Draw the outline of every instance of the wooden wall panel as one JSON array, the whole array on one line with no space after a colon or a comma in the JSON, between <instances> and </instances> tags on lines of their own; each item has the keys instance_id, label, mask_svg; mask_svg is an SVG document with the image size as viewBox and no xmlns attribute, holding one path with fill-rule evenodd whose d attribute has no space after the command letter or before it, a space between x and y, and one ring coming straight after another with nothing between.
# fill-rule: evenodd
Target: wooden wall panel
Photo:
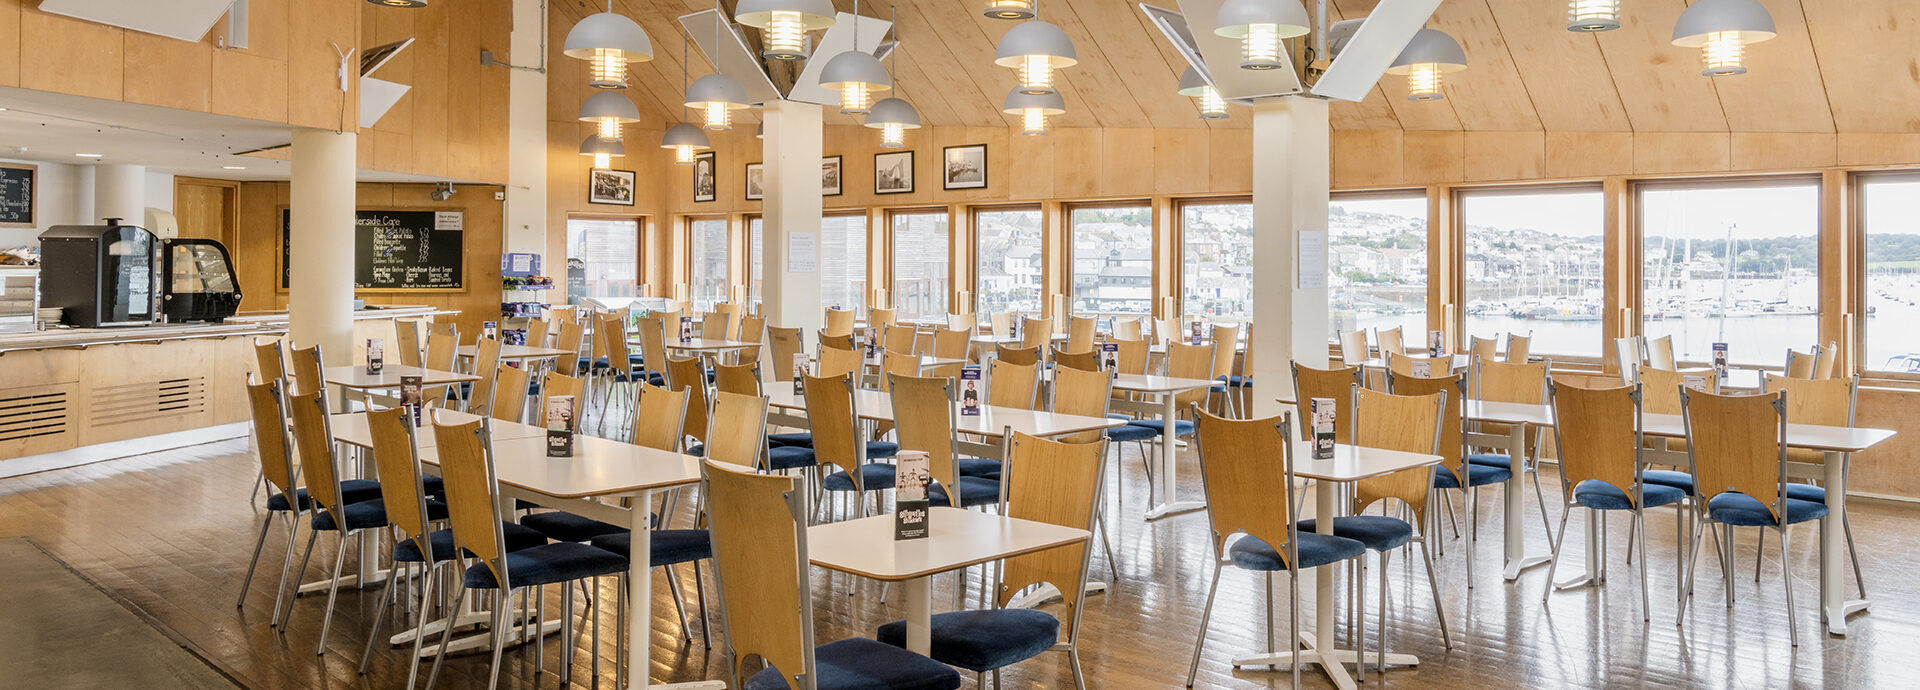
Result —
<instances>
[{"instance_id":1,"label":"wooden wall panel","mask_svg":"<svg viewBox=\"0 0 1920 690\"><path fill-rule=\"evenodd\" d=\"M1366 187L1380 185L1397 185L1406 182L1404 155L1404 133L1398 130L1334 130L1331 143L1332 171L1332 182L1335 187Z\"/></svg>"},{"instance_id":2,"label":"wooden wall panel","mask_svg":"<svg viewBox=\"0 0 1920 690\"><path fill-rule=\"evenodd\" d=\"M360 40L358 28L362 10L371 6L346 0L290 0L287 80L289 87L289 123L294 125L330 129L357 127L358 91L356 80L349 80L348 92L340 91L337 73L341 61L335 49L348 50Z\"/></svg>"},{"instance_id":3,"label":"wooden wall panel","mask_svg":"<svg viewBox=\"0 0 1920 690\"><path fill-rule=\"evenodd\" d=\"M1579 177L1627 174L1632 171L1632 142L1635 135L1625 132L1564 132L1548 131L1546 135L1546 176L1552 178Z\"/></svg>"},{"instance_id":4,"label":"wooden wall panel","mask_svg":"<svg viewBox=\"0 0 1920 690\"><path fill-rule=\"evenodd\" d=\"M1463 135L1464 157L1464 179L1524 179L1544 177L1546 168L1546 136L1544 132L1490 132L1468 131Z\"/></svg>"},{"instance_id":5,"label":"wooden wall panel","mask_svg":"<svg viewBox=\"0 0 1920 690\"><path fill-rule=\"evenodd\" d=\"M1218 128L1211 131L1209 156L1211 167L1211 190L1223 193L1250 193L1252 186L1251 177L1252 137L1251 129L1230 129Z\"/></svg>"},{"instance_id":6,"label":"wooden wall panel","mask_svg":"<svg viewBox=\"0 0 1920 690\"><path fill-rule=\"evenodd\" d=\"M1407 180L1416 183L1434 183L1458 180L1464 178L1464 137L1461 131L1407 131L1403 138L1405 144L1404 169Z\"/></svg>"},{"instance_id":7,"label":"wooden wall panel","mask_svg":"<svg viewBox=\"0 0 1920 690\"><path fill-rule=\"evenodd\" d=\"M1206 129L1164 129L1152 131L1153 149L1152 156L1155 194L1169 194L1202 193L1211 190L1211 132Z\"/></svg>"},{"instance_id":8,"label":"wooden wall panel","mask_svg":"<svg viewBox=\"0 0 1920 690\"><path fill-rule=\"evenodd\" d=\"M1728 170L1730 166L1730 137L1727 133L1638 132L1634 135L1634 173L1639 174Z\"/></svg>"},{"instance_id":9,"label":"wooden wall panel","mask_svg":"<svg viewBox=\"0 0 1920 690\"><path fill-rule=\"evenodd\" d=\"M1733 132L1730 138L1730 168L1743 170L1800 169L1830 167L1838 164L1838 151L1837 136L1832 133L1820 133Z\"/></svg>"},{"instance_id":10,"label":"wooden wall panel","mask_svg":"<svg viewBox=\"0 0 1920 690\"><path fill-rule=\"evenodd\" d=\"M212 54L215 50L209 42L192 43L140 32L123 32L125 59L123 97L125 101L200 112L209 111L212 72Z\"/></svg>"},{"instance_id":11,"label":"wooden wall panel","mask_svg":"<svg viewBox=\"0 0 1920 690\"><path fill-rule=\"evenodd\" d=\"M17 42L21 29L21 6L18 0L0 0L0 37L12 37ZM21 75L21 56L18 50L0 49L0 86L19 86Z\"/></svg>"},{"instance_id":12,"label":"wooden wall panel","mask_svg":"<svg viewBox=\"0 0 1920 690\"><path fill-rule=\"evenodd\" d=\"M17 47L21 64L21 86L25 88L114 100L122 98L124 57L123 50L124 30L45 13L32 6L22 6Z\"/></svg>"},{"instance_id":13,"label":"wooden wall panel","mask_svg":"<svg viewBox=\"0 0 1920 690\"><path fill-rule=\"evenodd\" d=\"M1907 133L1879 134L1843 133L1837 135L1839 165L1909 165L1920 161L1920 134Z\"/></svg>"}]
</instances>

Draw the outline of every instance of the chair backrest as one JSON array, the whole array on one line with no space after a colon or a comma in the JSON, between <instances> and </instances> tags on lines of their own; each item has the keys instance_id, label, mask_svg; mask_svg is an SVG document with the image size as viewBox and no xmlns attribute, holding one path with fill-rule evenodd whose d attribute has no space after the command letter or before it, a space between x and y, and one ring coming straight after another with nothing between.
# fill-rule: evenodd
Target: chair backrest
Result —
<instances>
[{"instance_id":1,"label":"chair backrest","mask_svg":"<svg viewBox=\"0 0 1920 690\"><path fill-rule=\"evenodd\" d=\"M1112 378L1109 374L1095 370L1084 370L1067 367L1056 367L1053 373L1051 411L1055 413L1100 418L1106 417L1111 399ZM1090 430L1071 435L1056 437L1061 441L1069 443L1095 443L1105 438L1101 430Z\"/></svg>"},{"instance_id":2,"label":"chair backrest","mask_svg":"<svg viewBox=\"0 0 1920 690\"><path fill-rule=\"evenodd\" d=\"M501 363L496 369L494 380L495 384L493 398L488 409L491 417L497 420L512 422L520 422L524 417L530 379L530 372L526 369Z\"/></svg>"},{"instance_id":3,"label":"chair backrest","mask_svg":"<svg viewBox=\"0 0 1920 690\"><path fill-rule=\"evenodd\" d=\"M744 342L761 343L765 342L766 326L766 320L764 316L756 315L745 315L738 320L733 336L736 341ZM757 363L760 358L761 347L746 348L730 353L729 358L736 363Z\"/></svg>"},{"instance_id":4,"label":"chair backrest","mask_svg":"<svg viewBox=\"0 0 1920 690\"><path fill-rule=\"evenodd\" d=\"M702 495L708 497L714 570L726 635L729 687L739 687L751 659L756 657L778 670L792 688L814 689L814 649L809 567L806 544L807 523L804 494L793 477L775 474L760 474L749 469L710 461L703 463Z\"/></svg>"},{"instance_id":5,"label":"chair backrest","mask_svg":"<svg viewBox=\"0 0 1920 690\"><path fill-rule=\"evenodd\" d=\"M1497 338L1484 338L1477 336L1470 336L1468 354L1475 357L1480 357L1487 360L1492 360L1497 356Z\"/></svg>"},{"instance_id":6,"label":"chair backrest","mask_svg":"<svg viewBox=\"0 0 1920 690\"><path fill-rule=\"evenodd\" d=\"M1663 368L1644 367L1639 369L1638 381L1641 385L1640 395L1642 408L1646 414L1682 414L1679 390L1689 376L1696 377L1699 383L1693 389L1713 393L1718 393L1718 379L1710 370L1690 374Z\"/></svg>"},{"instance_id":7,"label":"chair backrest","mask_svg":"<svg viewBox=\"0 0 1920 690\"><path fill-rule=\"evenodd\" d=\"M870 307L868 322L870 328L879 328L897 323L897 310L893 308L888 308Z\"/></svg>"},{"instance_id":8,"label":"chair backrest","mask_svg":"<svg viewBox=\"0 0 1920 690\"><path fill-rule=\"evenodd\" d=\"M253 426L253 434L262 473L273 491L287 496L290 505L299 506L291 501L293 492L297 489L292 450L289 441L283 397L285 385L280 380L268 379L263 382L250 373L246 385Z\"/></svg>"},{"instance_id":9,"label":"chair backrest","mask_svg":"<svg viewBox=\"0 0 1920 690\"><path fill-rule=\"evenodd\" d=\"M572 396L576 410L584 410L586 402L582 397L584 379L563 374L552 370L543 373L543 381L540 389L539 406L535 411L534 424L544 426L548 398L560 396Z\"/></svg>"},{"instance_id":10,"label":"chair backrest","mask_svg":"<svg viewBox=\"0 0 1920 690\"><path fill-rule=\"evenodd\" d=\"M1013 363L1030 365L1039 363L1041 349L1037 346L1027 347L1013 347L1002 344L996 346L996 359Z\"/></svg>"},{"instance_id":11,"label":"chair backrest","mask_svg":"<svg viewBox=\"0 0 1920 690\"><path fill-rule=\"evenodd\" d=\"M425 354L421 366L428 369L452 372L457 354L460 336L456 324L450 322L436 323L430 325Z\"/></svg>"},{"instance_id":12,"label":"chair backrest","mask_svg":"<svg viewBox=\"0 0 1920 690\"><path fill-rule=\"evenodd\" d=\"M1554 432L1560 457L1563 488L1569 492L1583 480L1600 480L1624 492L1635 505L1641 504L1641 492L1636 488L1643 437L1641 431L1640 384L1603 388L1583 388L1557 382L1548 384L1556 421Z\"/></svg>"},{"instance_id":13,"label":"chair backrest","mask_svg":"<svg viewBox=\"0 0 1920 690\"><path fill-rule=\"evenodd\" d=\"M1114 338L1107 341L1116 344L1119 373L1125 374L1141 375L1145 373L1150 350L1148 341L1143 338L1129 339Z\"/></svg>"},{"instance_id":14,"label":"chair backrest","mask_svg":"<svg viewBox=\"0 0 1920 690\"><path fill-rule=\"evenodd\" d=\"M1225 552L1227 538L1242 533L1273 546L1291 564L1295 551L1294 467L1292 422L1290 413L1262 419L1239 420L1214 416L1195 406L1196 438L1208 508L1207 513L1216 556ZM1282 470L1275 473L1273 463L1278 458Z\"/></svg>"},{"instance_id":15,"label":"chair backrest","mask_svg":"<svg viewBox=\"0 0 1920 690\"><path fill-rule=\"evenodd\" d=\"M910 354L915 352L916 341L918 340L918 331L914 326L902 324L888 324L883 332L883 348L889 352L905 353Z\"/></svg>"},{"instance_id":16,"label":"chair backrest","mask_svg":"<svg viewBox=\"0 0 1920 690\"><path fill-rule=\"evenodd\" d=\"M717 315L724 317L722 323L724 329L719 331L721 339L734 339L738 332L737 326L743 313L741 305L730 303L719 303L714 305L713 312L706 316L710 319Z\"/></svg>"},{"instance_id":17,"label":"chair backrest","mask_svg":"<svg viewBox=\"0 0 1920 690\"><path fill-rule=\"evenodd\" d=\"M412 411L397 407L366 412L374 464L377 468L382 500L388 522L402 531L401 538L412 540L423 556L431 560L432 550L426 540L432 529L429 524L421 465L417 452L416 430L412 421Z\"/></svg>"},{"instance_id":18,"label":"chair backrest","mask_svg":"<svg viewBox=\"0 0 1920 690\"><path fill-rule=\"evenodd\" d=\"M717 391L742 395L757 396L761 395L760 376L758 364L754 362L738 364L728 364L716 362L713 367L715 374L715 387ZM788 367L792 366L789 360Z\"/></svg>"},{"instance_id":19,"label":"chair backrest","mask_svg":"<svg viewBox=\"0 0 1920 690\"><path fill-rule=\"evenodd\" d=\"M1489 401L1528 404L1542 404L1545 400L1545 392L1551 364L1550 360L1523 364L1488 360L1475 357L1473 361L1474 379L1471 387L1474 399Z\"/></svg>"},{"instance_id":20,"label":"chair backrest","mask_svg":"<svg viewBox=\"0 0 1920 690\"><path fill-rule=\"evenodd\" d=\"M1453 361L1451 356L1445 355L1436 357L1396 354L1388 354L1386 358L1389 372L1405 377L1414 377L1419 366L1424 364L1427 373L1423 378L1432 378L1446 376L1451 373Z\"/></svg>"},{"instance_id":21,"label":"chair backrest","mask_svg":"<svg viewBox=\"0 0 1920 690\"><path fill-rule=\"evenodd\" d=\"M712 421L712 429L706 442L705 457L713 460L748 466L754 466L764 453L766 441L765 429L768 400L757 394L740 394L720 392L714 394L708 416Z\"/></svg>"},{"instance_id":22,"label":"chair backrest","mask_svg":"<svg viewBox=\"0 0 1920 690\"><path fill-rule=\"evenodd\" d=\"M263 337L254 339L253 346L257 374L260 382L284 381L287 377L281 339Z\"/></svg>"},{"instance_id":23,"label":"chair backrest","mask_svg":"<svg viewBox=\"0 0 1920 690\"><path fill-rule=\"evenodd\" d=\"M799 328L768 327L767 331L770 351L769 371L780 375L776 378L785 379L791 371L794 355L804 352L804 346Z\"/></svg>"},{"instance_id":24,"label":"chair backrest","mask_svg":"<svg viewBox=\"0 0 1920 690\"><path fill-rule=\"evenodd\" d=\"M578 374L579 354L585 331L585 326L576 320L561 321L558 334L553 344L554 348L567 351L569 354L559 357L552 367L564 375L573 376Z\"/></svg>"},{"instance_id":25,"label":"chair backrest","mask_svg":"<svg viewBox=\"0 0 1920 690\"><path fill-rule=\"evenodd\" d=\"M1826 345L1820 348L1814 367L1813 379L1832 379L1837 371L1838 355L1839 350L1837 343L1831 341Z\"/></svg>"},{"instance_id":26,"label":"chair backrest","mask_svg":"<svg viewBox=\"0 0 1920 690\"><path fill-rule=\"evenodd\" d=\"M324 391L325 385L323 357L319 345L304 348L294 348L288 353L288 357L292 379L289 391L295 393L311 393Z\"/></svg>"},{"instance_id":27,"label":"chair backrest","mask_svg":"<svg viewBox=\"0 0 1920 690\"><path fill-rule=\"evenodd\" d=\"M968 352L972 335L971 329L963 328L948 328L937 331L933 339L933 356L944 359L964 359L968 356Z\"/></svg>"},{"instance_id":28,"label":"chair backrest","mask_svg":"<svg viewBox=\"0 0 1920 690\"><path fill-rule=\"evenodd\" d=\"M1101 493L1103 443L1056 442L1014 432L1008 443L1008 464L1019 469L1007 475L1009 503L1005 511L1009 517L1092 532ZM1060 620L1067 639L1077 638L1091 551L1091 541L1084 540L1069 545L1004 559L995 604L1005 606L1021 591L1036 585L1051 584L1059 591L1077 593L1066 598L1071 612Z\"/></svg>"},{"instance_id":29,"label":"chair backrest","mask_svg":"<svg viewBox=\"0 0 1920 690\"><path fill-rule=\"evenodd\" d=\"M989 393L988 406L1035 410L1039 364L1019 364L1003 359L996 359L991 362L988 381Z\"/></svg>"},{"instance_id":30,"label":"chair backrest","mask_svg":"<svg viewBox=\"0 0 1920 690\"><path fill-rule=\"evenodd\" d=\"M677 452L681 451L685 433L686 419L689 413L691 394L688 389L671 390L650 385L642 385L634 410L629 443L656 449ZM703 407L701 412L704 417L705 411Z\"/></svg>"},{"instance_id":31,"label":"chair backrest","mask_svg":"<svg viewBox=\"0 0 1920 690\"><path fill-rule=\"evenodd\" d=\"M1670 334L1658 337L1645 339L1645 354L1644 361L1646 366L1664 369L1677 369L1673 345L1673 339Z\"/></svg>"},{"instance_id":32,"label":"chair backrest","mask_svg":"<svg viewBox=\"0 0 1920 690\"><path fill-rule=\"evenodd\" d=\"M334 441L330 431L330 420L324 397L319 390L291 395L286 400L292 422L294 445L297 450L302 481L316 510L326 510L332 513L336 525L345 525L339 472L334 452Z\"/></svg>"},{"instance_id":33,"label":"chair backrest","mask_svg":"<svg viewBox=\"0 0 1920 690\"><path fill-rule=\"evenodd\" d=\"M920 450L929 454L931 476L946 489L954 507L962 505L956 463L954 407L952 393L953 381L945 378L903 376L889 373L889 390L901 450Z\"/></svg>"},{"instance_id":34,"label":"chair backrest","mask_svg":"<svg viewBox=\"0 0 1920 690\"><path fill-rule=\"evenodd\" d=\"M483 337L478 338L472 371L479 378L470 385L470 405L477 414L486 414L492 405L496 371L500 364L501 341L496 337Z\"/></svg>"},{"instance_id":35,"label":"chair backrest","mask_svg":"<svg viewBox=\"0 0 1920 690\"><path fill-rule=\"evenodd\" d=\"M838 335L830 335L823 332L818 333L817 337L821 348L833 347L843 349L855 349L855 339L852 334Z\"/></svg>"},{"instance_id":36,"label":"chair backrest","mask_svg":"<svg viewBox=\"0 0 1920 690\"><path fill-rule=\"evenodd\" d=\"M1143 340L1143 325L1141 319L1137 318L1118 318L1113 321L1111 337L1117 340Z\"/></svg>"},{"instance_id":37,"label":"chair backrest","mask_svg":"<svg viewBox=\"0 0 1920 690\"><path fill-rule=\"evenodd\" d=\"M888 374L896 374L904 376L921 376L920 359L917 355L888 352L883 357L880 381L882 391L889 390Z\"/></svg>"},{"instance_id":38,"label":"chair backrest","mask_svg":"<svg viewBox=\"0 0 1920 690\"><path fill-rule=\"evenodd\" d=\"M398 361L403 366L421 367L422 356L421 343L419 331L419 321L412 319L398 319L393 322L395 330L395 348L398 355Z\"/></svg>"},{"instance_id":39,"label":"chair backrest","mask_svg":"<svg viewBox=\"0 0 1920 690\"><path fill-rule=\"evenodd\" d=\"M1182 335L1179 329L1177 320L1170 318L1159 318L1153 320L1154 327L1152 338L1156 344L1162 344L1178 338Z\"/></svg>"},{"instance_id":40,"label":"chair backrest","mask_svg":"<svg viewBox=\"0 0 1920 690\"><path fill-rule=\"evenodd\" d=\"M1787 421L1787 392L1783 390L1764 395L1726 396L1688 390L1681 393L1689 452L1693 467L1697 494L1708 500L1728 491L1743 493L1765 505L1776 520L1784 515L1783 485L1786 480L1787 449L1784 443Z\"/></svg>"},{"instance_id":41,"label":"chair backrest","mask_svg":"<svg viewBox=\"0 0 1920 690\"><path fill-rule=\"evenodd\" d=\"M550 337L553 333L549 319L539 318L529 318L526 325L525 345L532 347L548 347Z\"/></svg>"},{"instance_id":42,"label":"chair backrest","mask_svg":"<svg viewBox=\"0 0 1920 690\"><path fill-rule=\"evenodd\" d=\"M850 375L843 374L831 377L805 377L803 391L811 424L810 428L816 460L845 472L859 490L865 489L861 484L863 477L858 468L866 463L866 447L860 436L861 421L858 416L854 381Z\"/></svg>"},{"instance_id":43,"label":"chair backrest","mask_svg":"<svg viewBox=\"0 0 1920 690\"><path fill-rule=\"evenodd\" d=\"M1786 415L1789 423L1844 427L1853 425L1857 399L1858 377L1819 379L1796 379L1768 374L1764 386L1768 394L1787 390Z\"/></svg>"},{"instance_id":44,"label":"chair backrest","mask_svg":"<svg viewBox=\"0 0 1920 690\"><path fill-rule=\"evenodd\" d=\"M992 333L995 337L1004 338L1012 337L1012 318L1016 315L1005 312L990 312L989 319Z\"/></svg>"},{"instance_id":45,"label":"chair backrest","mask_svg":"<svg viewBox=\"0 0 1920 690\"><path fill-rule=\"evenodd\" d=\"M637 325L638 337L641 343L642 360L648 371L664 373L667 359L665 348L667 321L666 316L657 315L640 318ZM672 326L677 331L679 322L675 321ZM624 328L621 337L624 343ZM617 366L626 366L624 362Z\"/></svg>"},{"instance_id":46,"label":"chair backrest","mask_svg":"<svg viewBox=\"0 0 1920 690\"><path fill-rule=\"evenodd\" d=\"M1168 344L1167 377L1178 378L1208 380L1212 378L1213 354L1212 346L1196 346L1170 341ZM1205 399L1209 391L1206 387L1175 394L1175 405L1183 406L1190 402L1200 401Z\"/></svg>"},{"instance_id":47,"label":"chair backrest","mask_svg":"<svg viewBox=\"0 0 1920 690\"><path fill-rule=\"evenodd\" d=\"M1361 447L1440 455L1436 448L1442 441L1446 405L1451 396L1444 392L1410 396L1393 394L1365 388L1355 384L1349 387L1349 408L1352 412L1353 444ZM1356 482L1353 508L1356 513L1380 500L1397 499L1405 503L1417 514L1424 516L1432 486L1432 469L1422 466Z\"/></svg>"},{"instance_id":48,"label":"chair backrest","mask_svg":"<svg viewBox=\"0 0 1920 690\"><path fill-rule=\"evenodd\" d=\"M845 349L836 347L822 346L819 354L818 373L823 376L838 376L856 373L862 371L864 359L860 351L853 349Z\"/></svg>"},{"instance_id":49,"label":"chair backrest","mask_svg":"<svg viewBox=\"0 0 1920 690\"><path fill-rule=\"evenodd\" d=\"M1802 353L1791 349L1787 351L1784 369L1784 375L1791 378L1806 379L1812 379L1814 374L1818 357L1816 346L1816 352Z\"/></svg>"},{"instance_id":50,"label":"chair backrest","mask_svg":"<svg viewBox=\"0 0 1920 690\"><path fill-rule=\"evenodd\" d=\"M1351 403L1351 387L1362 383L1362 367L1350 366L1334 369L1323 369L1308 367L1293 361L1292 368L1296 401L1296 419L1311 420L1311 398L1324 398L1333 400L1335 408L1335 440L1339 443L1349 443L1351 438L1351 414L1348 408ZM1307 439L1311 431L1311 423L1298 425L1302 440Z\"/></svg>"},{"instance_id":51,"label":"chair backrest","mask_svg":"<svg viewBox=\"0 0 1920 690\"><path fill-rule=\"evenodd\" d=\"M1527 363L1530 358L1532 334L1522 336L1514 333L1508 333L1508 339L1507 352L1504 360L1511 363Z\"/></svg>"},{"instance_id":52,"label":"chair backrest","mask_svg":"<svg viewBox=\"0 0 1920 690\"><path fill-rule=\"evenodd\" d=\"M703 442L707 440L709 428L707 414L709 403L709 391L705 368L699 357L677 358L669 356L666 360L666 379L669 388L688 391L689 395L683 433Z\"/></svg>"},{"instance_id":53,"label":"chair backrest","mask_svg":"<svg viewBox=\"0 0 1920 690\"><path fill-rule=\"evenodd\" d=\"M1099 370L1099 355L1090 349L1083 351L1069 351L1056 347L1052 347L1050 356L1057 367L1066 367L1090 371Z\"/></svg>"},{"instance_id":54,"label":"chair backrest","mask_svg":"<svg viewBox=\"0 0 1920 690\"><path fill-rule=\"evenodd\" d=\"M719 340L730 340L732 325L728 314L721 312L717 310L720 305L716 305L715 311L707 313L701 320L700 337L704 339Z\"/></svg>"},{"instance_id":55,"label":"chair backrest","mask_svg":"<svg viewBox=\"0 0 1920 690\"><path fill-rule=\"evenodd\" d=\"M1239 344L1239 337L1243 327L1239 324L1223 325L1212 325L1213 366L1210 378L1218 378L1231 375L1238 352Z\"/></svg>"},{"instance_id":56,"label":"chair backrest","mask_svg":"<svg viewBox=\"0 0 1920 690\"><path fill-rule=\"evenodd\" d=\"M1341 359L1344 364L1353 365L1363 364L1370 358L1368 348L1366 332L1358 330L1341 333L1339 339L1341 350Z\"/></svg>"},{"instance_id":57,"label":"chair backrest","mask_svg":"<svg viewBox=\"0 0 1920 690\"><path fill-rule=\"evenodd\" d=\"M851 336L855 321L856 311L852 309L837 309L829 308L826 313L825 326L822 331L827 335L840 336Z\"/></svg>"},{"instance_id":58,"label":"chair backrest","mask_svg":"<svg viewBox=\"0 0 1920 690\"><path fill-rule=\"evenodd\" d=\"M1637 337L1623 337L1613 339L1614 352L1619 368L1619 373L1622 381L1629 384L1639 382L1638 370L1642 362L1641 357L1641 340Z\"/></svg>"},{"instance_id":59,"label":"chair backrest","mask_svg":"<svg viewBox=\"0 0 1920 690\"><path fill-rule=\"evenodd\" d=\"M1088 352L1092 350L1096 331L1097 321L1094 316L1069 316L1067 331L1066 352Z\"/></svg>"},{"instance_id":60,"label":"chair backrest","mask_svg":"<svg viewBox=\"0 0 1920 690\"><path fill-rule=\"evenodd\" d=\"M1398 395L1424 396L1442 392L1446 394L1443 400L1444 407L1438 443L1433 452L1442 457L1444 466L1455 473L1461 480L1461 486L1465 486L1464 406L1462 401L1466 398L1465 376L1460 374L1434 378L1418 378L1390 372L1388 376L1389 392Z\"/></svg>"},{"instance_id":61,"label":"chair backrest","mask_svg":"<svg viewBox=\"0 0 1920 690\"><path fill-rule=\"evenodd\" d=\"M511 583L507 569L498 487L489 431L481 419L457 424L444 424L437 411L432 415L439 469L443 480L454 547L470 552L490 569L497 583Z\"/></svg>"},{"instance_id":62,"label":"chair backrest","mask_svg":"<svg viewBox=\"0 0 1920 690\"><path fill-rule=\"evenodd\" d=\"M1376 331L1375 336L1379 350L1383 355L1387 353L1405 354L1404 335L1401 327L1397 327Z\"/></svg>"},{"instance_id":63,"label":"chair backrest","mask_svg":"<svg viewBox=\"0 0 1920 690\"><path fill-rule=\"evenodd\" d=\"M1043 348L1050 344L1054 332L1053 327L1053 320L1048 318L1024 318L1021 325L1021 348Z\"/></svg>"}]
</instances>

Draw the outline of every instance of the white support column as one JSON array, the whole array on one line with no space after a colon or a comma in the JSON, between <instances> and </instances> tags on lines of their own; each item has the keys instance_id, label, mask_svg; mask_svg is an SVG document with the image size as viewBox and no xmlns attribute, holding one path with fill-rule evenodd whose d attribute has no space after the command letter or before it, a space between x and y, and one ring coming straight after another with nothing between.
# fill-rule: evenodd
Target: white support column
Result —
<instances>
[{"instance_id":1,"label":"white support column","mask_svg":"<svg viewBox=\"0 0 1920 690\"><path fill-rule=\"evenodd\" d=\"M354 229L356 202L356 133L303 128L295 130L292 142L291 211L291 255L298 258L291 267L290 286L291 337L301 347L319 344L328 365L350 364L353 353L352 302L354 298Z\"/></svg>"},{"instance_id":2,"label":"white support column","mask_svg":"<svg viewBox=\"0 0 1920 690\"><path fill-rule=\"evenodd\" d=\"M822 119L820 105L791 101L777 101L764 106L763 257L764 308L769 325L800 328L804 339L824 324L821 283L821 250L822 200L821 195ZM804 256L790 257L789 246L798 244ZM781 372L786 364L772 363Z\"/></svg>"},{"instance_id":3,"label":"white support column","mask_svg":"<svg viewBox=\"0 0 1920 690\"><path fill-rule=\"evenodd\" d=\"M511 71L509 84L508 183L505 192L503 247L505 252L544 253L546 249L547 215L547 73L516 69ZM542 65L545 2L537 0L514 0L508 62L515 65ZM547 275L564 275L564 257L548 257L543 268Z\"/></svg>"},{"instance_id":4,"label":"white support column","mask_svg":"<svg viewBox=\"0 0 1920 690\"><path fill-rule=\"evenodd\" d=\"M1328 102L1306 97L1260 99L1254 106L1253 166L1254 246L1254 340L1248 345L1257 372L1253 400L1255 416L1276 415L1282 409L1275 398L1291 393L1290 360L1317 367L1326 365L1328 328L1327 289L1300 287L1300 232L1326 232L1330 182ZM1316 270L1324 270L1324 234L1320 235L1321 255L1308 261ZM1324 285L1324 277L1314 284Z\"/></svg>"},{"instance_id":5,"label":"white support column","mask_svg":"<svg viewBox=\"0 0 1920 690\"><path fill-rule=\"evenodd\" d=\"M145 225L146 192L146 167L141 165L107 164L95 167L95 192L92 217L87 223L102 223L104 218L120 218L123 223L139 226Z\"/></svg>"}]
</instances>

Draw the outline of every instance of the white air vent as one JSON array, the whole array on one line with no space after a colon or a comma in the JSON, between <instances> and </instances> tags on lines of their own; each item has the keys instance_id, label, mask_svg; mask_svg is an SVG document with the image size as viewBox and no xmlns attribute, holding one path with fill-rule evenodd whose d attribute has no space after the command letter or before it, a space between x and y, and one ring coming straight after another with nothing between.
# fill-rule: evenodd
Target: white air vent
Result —
<instances>
[{"instance_id":1,"label":"white air vent","mask_svg":"<svg viewBox=\"0 0 1920 690\"><path fill-rule=\"evenodd\" d=\"M39 9L46 12L191 42L199 42L216 21L227 11L233 0L40 0Z\"/></svg>"}]
</instances>

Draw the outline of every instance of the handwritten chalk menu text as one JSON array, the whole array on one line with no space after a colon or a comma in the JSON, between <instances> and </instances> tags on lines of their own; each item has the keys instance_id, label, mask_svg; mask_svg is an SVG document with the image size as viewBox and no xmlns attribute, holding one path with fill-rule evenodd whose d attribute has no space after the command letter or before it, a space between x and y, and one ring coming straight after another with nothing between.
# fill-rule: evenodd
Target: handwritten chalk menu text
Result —
<instances>
[{"instance_id":1,"label":"handwritten chalk menu text","mask_svg":"<svg viewBox=\"0 0 1920 690\"><path fill-rule=\"evenodd\" d=\"M355 233L355 287L361 289L459 289L463 287L463 213L442 211L392 211L363 209L356 212ZM291 213L283 210L283 260L282 287L290 286L290 267L293 262L290 252Z\"/></svg>"},{"instance_id":2,"label":"handwritten chalk menu text","mask_svg":"<svg viewBox=\"0 0 1920 690\"><path fill-rule=\"evenodd\" d=\"M34 225L34 201L36 168L28 166L9 166L0 166L0 225L29 226Z\"/></svg>"}]
</instances>

